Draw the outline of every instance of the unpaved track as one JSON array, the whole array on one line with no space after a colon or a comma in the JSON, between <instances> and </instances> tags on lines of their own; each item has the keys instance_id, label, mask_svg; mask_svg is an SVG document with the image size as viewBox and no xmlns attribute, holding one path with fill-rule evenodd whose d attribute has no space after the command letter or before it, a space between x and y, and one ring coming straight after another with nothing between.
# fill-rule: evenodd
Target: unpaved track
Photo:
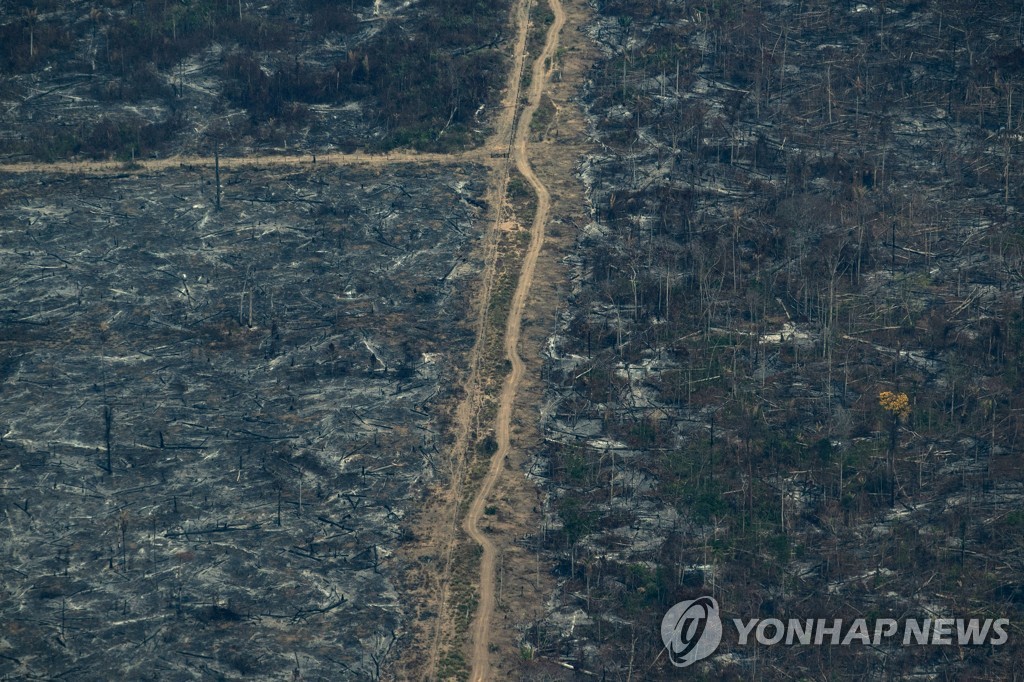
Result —
<instances>
[{"instance_id":1,"label":"unpaved track","mask_svg":"<svg viewBox=\"0 0 1024 682\"><path fill-rule=\"evenodd\" d=\"M459 153L419 153L407 151L396 151L382 154L354 153L332 153L314 156L310 154L275 154L234 157L223 156L218 159L221 169L285 167L311 167L317 165L358 165L381 166L396 164L450 164L485 160L489 157L483 148ZM120 161L70 161L47 163L33 162L0 164L1 173L108 174L154 172L183 167L212 167L215 162L214 156L174 156L165 158L138 160L130 164Z\"/></svg>"},{"instance_id":2,"label":"unpaved track","mask_svg":"<svg viewBox=\"0 0 1024 682\"><path fill-rule=\"evenodd\" d=\"M510 160L504 153L513 153L519 104L521 78L526 60L526 49L529 33L529 10L533 0L518 0L514 9L517 34L505 92L493 135L482 150L476 150L477 160L485 163L497 157L502 161L493 169L487 200L493 211L493 224L484 243L484 260L486 264L477 298L475 342L467 362L468 374L463 386L464 395L455 412L453 441L448 458L451 474L447 489L439 501L436 522L426 531L428 542L442 556L441 571L435 577L436 614L424 673L427 680L437 680L440 655L443 648L455 635L449 607L454 551L459 542L459 511L468 481L469 458L468 454L471 436L478 421L483 401L480 371L481 358L488 341L488 313L497 259L497 241L505 219Z\"/></svg>"},{"instance_id":3,"label":"unpaved track","mask_svg":"<svg viewBox=\"0 0 1024 682\"><path fill-rule=\"evenodd\" d=\"M495 578L496 548L494 543L479 527L485 506L500 476L506 456L510 453L511 422L515 398L526 367L518 351L523 314L533 281L536 264L544 243L545 229L551 203L549 191L535 174L528 157L528 143L531 120L538 107L550 74L550 66L557 49L559 34L565 22L565 15L560 0L548 0L555 18L548 30L543 50L534 63L527 104L516 128L512 152L517 168L534 190L538 205L532 223L530 245L524 257L517 286L508 313L504 347L512 368L502 388L495 424L495 434L498 445L486 474L464 520L464 530L482 548L477 611L471 631L472 647L470 656L471 680L481 682L488 679L490 674L490 633L495 604Z\"/></svg>"}]
</instances>

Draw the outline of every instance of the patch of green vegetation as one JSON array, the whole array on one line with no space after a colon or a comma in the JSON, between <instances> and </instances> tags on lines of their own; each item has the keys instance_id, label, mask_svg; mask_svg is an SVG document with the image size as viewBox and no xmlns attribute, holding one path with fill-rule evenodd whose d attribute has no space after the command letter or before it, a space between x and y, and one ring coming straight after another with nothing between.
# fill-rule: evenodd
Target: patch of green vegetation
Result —
<instances>
[{"instance_id":1,"label":"patch of green vegetation","mask_svg":"<svg viewBox=\"0 0 1024 682\"><path fill-rule=\"evenodd\" d=\"M498 449L498 444L493 435L489 434L477 443L477 448L480 453L488 457L494 454Z\"/></svg>"},{"instance_id":2,"label":"patch of green vegetation","mask_svg":"<svg viewBox=\"0 0 1024 682\"><path fill-rule=\"evenodd\" d=\"M544 94L532 118L530 126L531 132L535 135L542 135L553 122L556 112L553 102L548 95Z\"/></svg>"},{"instance_id":3,"label":"patch of green vegetation","mask_svg":"<svg viewBox=\"0 0 1024 682\"><path fill-rule=\"evenodd\" d=\"M440 657L438 664L438 678L442 680L468 680L470 671L468 664L460 650L456 648L451 648Z\"/></svg>"},{"instance_id":4,"label":"patch of green vegetation","mask_svg":"<svg viewBox=\"0 0 1024 682\"><path fill-rule=\"evenodd\" d=\"M531 192L530 186L522 176L516 173L509 180L507 188L508 196L513 199L520 199L528 197Z\"/></svg>"},{"instance_id":5,"label":"patch of green vegetation","mask_svg":"<svg viewBox=\"0 0 1024 682\"><path fill-rule=\"evenodd\" d=\"M568 495L560 500L559 507L559 516L563 523L563 528L568 544L573 544L593 530L596 526L599 516L597 512L593 511L585 501L573 495Z\"/></svg>"}]
</instances>

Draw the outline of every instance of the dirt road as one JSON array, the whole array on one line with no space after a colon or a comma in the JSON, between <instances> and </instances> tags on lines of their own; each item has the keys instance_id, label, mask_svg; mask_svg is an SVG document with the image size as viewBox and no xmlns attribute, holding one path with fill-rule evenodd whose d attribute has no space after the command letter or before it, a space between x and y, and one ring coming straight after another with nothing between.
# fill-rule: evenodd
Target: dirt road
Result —
<instances>
[{"instance_id":1,"label":"dirt road","mask_svg":"<svg viewBox=\"0 0 1024 682\"><path fill-rule=\"evenodd\" d=\"M448 164L472 161L482 162L490 158L483 148L457 153L419 153L407 151L397 151L381 154L355 153L331 153L314 156L309 153L303 154L257 155L242 157L221 156L219 160L220 168L229 170L234 168L297 167L319 165L359 165L382 166L394 164ZM205 166L213 167L215 160L213 156L175 156L166 158L138 160L131 164L120 161L61 161L50 163L32 162L0 164L0 173L29 173L33 172L75 174L83 173L106 174L153 172L182 167Z\"/></svg>"},{"instance_id":2,"label":"dirt road","mask_svg":"<svg viewBox=\"0 0 1024 682\"><path fill-rule=\"evenodd\" d=\"M435 619L426 663L425 678L432 680L438 677L439 661L443 648L454 636L449 606L454 552L459 542L459 514L468 481L468 453L471 436L478 422L483 401L480 372L481 357L488 342L488 315L497 259L497 240L505 218L510 159L503 155L512 149L516 140L521 78L526 60L526 49L529 32L529 8L534 0L518 0L514 10L517 33L505 91L493 134L482 150L473 150L480 162L500 160L493 168L486 202L493 207L493 224L484 243L485 270L482 274L476 301L476 319L475 342L467 362L468 374L463 384L464 396L456 409L453 427L453 442L448 454L451 475L447 489L440 492L442 498L434 500L434 514L424 514L429 526L422 530L428 539L426 545L438 551L442 559L441 570L434 578Z\"/></svg>"},{"instance_id":3,"label":"dirt road","mask_svg":"<svg viewBox=\"0 0 1024 682\"><path fill-rule=\"evenodd\" d=\"M529 161L528 148L530 124L550 75L550 65L557 50L559 34L565 22L565 14L559 0L548 0L555 17L548 30L543 50L534 62L527 103L514 134L512 153L518 170L533 188L537 199L537 207L531 228L530 245L524 257L516 290L513 296L507 320L504 343L506 355L512 365L502 389L495 424L495 433L498 447L492 458L487 472L464 520L464 530L482 547L477 613L471 630L472 646L470 661L471 679L475 682L488 679L490 670L490 631L495 602L495 569L496 549L494 543L478 526L489 498L501 473L505 457L509 454L512 416L515 398L526 368L518 351L523 313L532 286L536 263L544 243L545 227L551 204L549 190L537 177Z\"/></svg>"}]
</instances>

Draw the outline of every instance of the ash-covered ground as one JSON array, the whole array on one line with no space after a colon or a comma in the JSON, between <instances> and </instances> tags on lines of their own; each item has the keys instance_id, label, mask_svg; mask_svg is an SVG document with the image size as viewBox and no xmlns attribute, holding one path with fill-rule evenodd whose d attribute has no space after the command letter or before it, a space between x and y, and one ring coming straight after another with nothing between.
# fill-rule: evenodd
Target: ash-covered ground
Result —
<instances>
[{"instance_id":1,"label":"ash-covered ground","mask_svg":"<svg viewBox=\"0 0 1024 682\"><path fill-rule=\"evenodd\" d=\"M483 211L481 169L474 166L365 168L312 167L289 174L245 170L223 174L222 210L217 212L212 169L180 169L163 174L110 177L5 176L0 191L0 638L0 677L58 679L375 679L401 649L407 628L393 583L395 545L409 532L404 520L435 473L442 408L473 338L465 326L466 286L480 267L473 256Z\"/></svg>"}]
</instances>

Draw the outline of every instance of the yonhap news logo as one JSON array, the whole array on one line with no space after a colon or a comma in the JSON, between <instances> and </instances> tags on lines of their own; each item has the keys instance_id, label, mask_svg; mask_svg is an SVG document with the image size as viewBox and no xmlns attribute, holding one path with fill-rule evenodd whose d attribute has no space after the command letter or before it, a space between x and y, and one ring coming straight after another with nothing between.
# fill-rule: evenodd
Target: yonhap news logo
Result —
<instances>
[{"instance_id":1,"label":"yonhap news logo","mask_svg":"<svg viewBox=\"0 0 1024 682\"><path fill-rule=\"evenodd\" d=\"M737 633L736 643L741 647L756 644L767 646L777 645L847 646L859 644L877 647L881 645L914 646L977 646L981 645L1000 646L1008 641L1009 618L939 618L909 619L878 618L872 621L862 618L845 620L839 618L731 619ZM678 667L686 667L713 654L721 643L723 628L718 602L710 596L703 596L696 599L680 602L671 607L662 620L661 635L672 664Z\"/></svg>"},{"instance_id":2,"label":"yonhap news logo","mask_svg":"<svg viewBox=\"0 0 1024 682\"><path fill-rule=\"evenodd\" d=\"M714 653L722 639L722 625L717 601L713 597L704 596L694 600L680 602L670 608L662 620L661 631L662 639L668 651L670 660L676 667L685 667Z\"/></svg>"}]
</instances>

